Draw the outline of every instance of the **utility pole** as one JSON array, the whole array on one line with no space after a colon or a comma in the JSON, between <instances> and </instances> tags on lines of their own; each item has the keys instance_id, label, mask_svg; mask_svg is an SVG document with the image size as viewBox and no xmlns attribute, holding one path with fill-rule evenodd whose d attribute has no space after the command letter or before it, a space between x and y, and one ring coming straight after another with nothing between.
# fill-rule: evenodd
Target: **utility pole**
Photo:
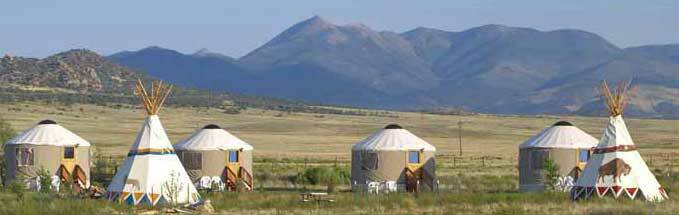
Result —
<instances>
[{"instance_id":1,"label":"utility pole","mask_svg":"<svg viewBox=\"0 0 679 215\"><path fill-rule=\"evenodd\" d=\"M462 132L461 134L462 127L462 123L460 118L458 116L458 132L459 148L459 156L462 156Z\"/></svg>"}]
</instances>

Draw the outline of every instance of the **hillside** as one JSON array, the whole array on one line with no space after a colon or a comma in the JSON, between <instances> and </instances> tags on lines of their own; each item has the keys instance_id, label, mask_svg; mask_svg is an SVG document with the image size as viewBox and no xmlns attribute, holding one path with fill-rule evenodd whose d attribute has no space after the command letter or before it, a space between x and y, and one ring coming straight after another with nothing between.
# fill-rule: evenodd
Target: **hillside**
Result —
<instances>
[{"instance_id":1,"label":"hillside","mask_svg":"<svg viewBox=\"0 0 679 215\"><path fill-rule=\"evenodd\" d=\"M573 114L599 115L601 107L596 92L598 83L603 79L615 82L630 80L638 87L638 96L633 102L629 115L652 117L675 117L679 115L668 111L679 103L679 51L676 46L653 46L622 49L593 33L574 29L547 31L499 25L488 25L457 32L422 27L402 33L375 30L360 24L341 26L330 23L317 16L296 24L240 59L212 54L205 55L185 54L155 47L112 55L111 59L140 70L158 72L151 75L185 86L294 99L331 104L379 108L408 109L455 107L479 112L513 114Z\"/></svg>"},{"instance_id":2,"label":"hillside","mask_svg":"<svg viewBox=\"0 0 679 215\"><path fill-rule=\"evenodd\" d=\"M80 49L72 50L53 55L43 59L16 57L5 55L0 61L0 81L4 86L24 88L36 87L66 89L78 92L105 92L112 93L129 92L133 87L136 80L145 76L143 74L113 62L100 56L92 51Z\"/></svg>"},{"instance_id":3,"label":"hillside","mask_svg":"<svg viewBox=\"0 0 679 215\"><path fill-rule=\"evenodd\" d=\"M103 105L109 103L138 105L138 98L132 94L138 77L147 82L157 79L153 75L163 75L167 77L165 70L146 70L151 72L147 73L120 64L89 50L75 49L53 55L42 59L18 57L7 55L0 59L0 99L1 103L10 102L33 101L46 103L59 102L67 104L80 103L91 103ZM180 72L176 78L167 81L181 86L174 88L169 100L169 105L178 106L207 107L214 107L228 113L236 113L246 108L252 107L273 110L320 113L341 113L353 115L362 115L366 113L347 112L321 107L316 107L304 102L273 98L264 96L250 96L228 93L221 91L207 91L193 89L189 83L191 77L200 78L213 77L213 74L193 75ZM197 58L203 59L207 66L213 63L221 65L229 58L204 51L195 54ZM167 51L167 62L176 62L181 65L181 60L172 58L173 51ZM171 65L166 67L169 72L176 71L192 71L190 70L170 70L183 68L175 65ZM228 82L215 78L215 84L223 85Z\"/></svg>"},{"instance_id":4,"label":"hillside","mask_svg":"<svg viewBox=\"0 0 679 215\"><path fill-rule=\"evenodd\" d=\"M235 91L245 86L243 82L248 82L253 78L249 74L244 72L237 64L234 59L224 56L218 55L204 51L196 53L192 55L185 55L176 51L165 49L158 47L150 47L134 52L123 52L112 55L108 58L124 65L140 70L148 72L148 74L155 77L159 77L166 81L186 87L224 90L231 91Z\"/></svg>"}]
</instances>

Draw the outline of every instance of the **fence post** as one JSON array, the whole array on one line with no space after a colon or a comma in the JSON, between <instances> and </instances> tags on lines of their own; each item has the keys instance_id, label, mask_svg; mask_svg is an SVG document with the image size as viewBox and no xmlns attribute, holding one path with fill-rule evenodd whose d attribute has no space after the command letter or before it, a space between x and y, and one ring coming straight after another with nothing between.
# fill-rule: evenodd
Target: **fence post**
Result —
<instances>
[{"instance_id":1,"label":"fence post","mask_svg":"<svg viewBox=\"0 0 679 215\"><path fill-rule=\"evenodd\" d=\"M666 154L668 165L667 163L668 169L668 174L667 172L668 176L670 176L671 178L672 166L672 161L669 153Z\"/></svg>"},{"instance_id":2,"label":"fence post","mask_svg":"<svg viewBox=\"0 0 679 215\"><path fill-rule=\"evenodd\" d=\"M453 156L453 168L456 168L456 163L457 157Z\"/></svg>"},{"instance_id":3,"label":"fence post","mask_svg":"<svg viewBox=\"0 0 679 215\"><path fill-rule=\"evenodd\" d=\"M482 167L485 167L485 156L480 157L482 158Z\"/></svg>"}]
</instances>

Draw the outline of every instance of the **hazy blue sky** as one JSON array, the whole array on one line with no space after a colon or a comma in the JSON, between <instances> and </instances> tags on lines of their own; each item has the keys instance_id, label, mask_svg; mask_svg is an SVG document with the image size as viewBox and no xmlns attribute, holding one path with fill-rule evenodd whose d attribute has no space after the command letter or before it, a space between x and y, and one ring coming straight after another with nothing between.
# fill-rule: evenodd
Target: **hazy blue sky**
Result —
<instances>
[{"instance_id":1,"label":"hazy blue sky","mask_svg":"<svg viewBox=\"0 0 679 215\"><path fill-rule=\"evenodd\" d=\"M123 50L135 50L152 45L156 45L189 53L204 47L214 51L237 57L244 55L295 23L316 15L336 24L364 23L374 29L401 32L420 26L437 28L452 31L458 31L485 24L501 24L549 30L564 28L578 28L599 34L621 47L651 44L679 43L679 1L632 1L620 0L598 1L594 0L528 1L503 0L499 1L476 1L446 0L436 1L362 0L325 1L317 0L299 1L295 0L245 1L179 1L123 0L103 1L89 0L67 1L35 1L27 0L15 1L1 0L0 5L0 53L10 53L14 55L43 57L47 55L73 48L88 48L103 54L109 54Z\"/></svg>"}]
</instances>

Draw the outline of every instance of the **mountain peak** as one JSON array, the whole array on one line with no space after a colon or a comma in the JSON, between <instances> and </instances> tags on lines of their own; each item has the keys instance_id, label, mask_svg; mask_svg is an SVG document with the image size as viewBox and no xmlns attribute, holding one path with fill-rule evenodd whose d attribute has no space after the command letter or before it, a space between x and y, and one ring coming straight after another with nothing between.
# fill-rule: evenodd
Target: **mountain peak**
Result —
<instances>
[{"instance_id":1,"label":"mountain peak","mask_svg":"<svg viewBox=\"0 0 679 215\"><path fill-rule=\"evenodd\" d=\"M214 53L209 50L210 49L205 48L202 48L193 53L193 55L197 55L199 56L207 54L212 54Z\"/></svg>"},{"instance_id":2,"label":"mountain peak","mask_svg":"<svg viewBox=\"0 0 679 215\"><path fill-rule=\"evenodd\" d=\"M446 34L453 33L455 32L451 32L433 28L423 27L418 27L416 28L402 33L402 35L408 36L408 35L427 34Z\"/></svg>"},{"instance_id":3,"label":"mountain peak","mask_svg":"<svg viewBox=\"0 0 679 215\"><path fill-rule=\"evenodd\" d=\"M326 23L330 24L325 19L318 15L314 15L314 16L306 20L302 21L302 23Z\"/></svg>"},{"instance_id":4,"label":"mountain peak","mask_svg":"<svg viewBox=\"0 0 679 215\"><path fill-rule=\"evenodd\" d=\"M153 45L155 46L151 46L138 50L141 51L175 51L170 49L169 49L158 46Z\"/></svg>"},{"instance_id":5,"label":"mountain peak","mask_svg":"<svg viewBox=\"0 0 679 215\"><path fill-rule=\"evenodd\" d=\"M336 27L336 26L329 22L328 22L319 16L315 16L311 18L298 23L293 26L288 30L286 31L295 32L307 32L323 30L332 29Z\"/></svg>"},{"instance_id":6,"label":"mountain peak","mask_svg":"<svg viewBox=\"0 0 679 215\"><path fill-rule=\"evenodd\" d=\"M87 49L72 49L70 50L55 54L47 58L71 58L75 59L92 58L101 58L102 56L95 52Z\"/></svg>"},{"instance_id":7,"label":"mountain peak","mask_svg":"<svg viewBox=\"0 0 679 215\"><path fill-rule=\"evenodd\" d=\"M154 53L167 55L172 56L176 56L183 55L183 54L175 50L170 49L161 47L159 46L151 46L144 48L137 51L136 53Z\"/></svg>"},{"instance_id":8,"label":"mountain peak","mask_svg":"<svg viewBox=\"0 0 679 215\"><path fill-rule=\"evenodd\" d=\"M230 61L232 61L236 60L232 58L223 54L211 51L210 50L206 48L203 48L198 50L192 54L190 55L197 57L210 57L217 58Z\"/></svg>"},{"instance_id":9,"label":"mountain peak","mask_svg":"<svg viewBox=\"0 0 679 215\"><path fill-rule=\"evenodd\" d=\"M514 27L505 25L497 24L488 24L486 25L485 25L470 29L472 31L477 31L496 32L501 33L520 32L537 32L539 31L531 28L519 27Z\"/></svg>"}]
</instances>

